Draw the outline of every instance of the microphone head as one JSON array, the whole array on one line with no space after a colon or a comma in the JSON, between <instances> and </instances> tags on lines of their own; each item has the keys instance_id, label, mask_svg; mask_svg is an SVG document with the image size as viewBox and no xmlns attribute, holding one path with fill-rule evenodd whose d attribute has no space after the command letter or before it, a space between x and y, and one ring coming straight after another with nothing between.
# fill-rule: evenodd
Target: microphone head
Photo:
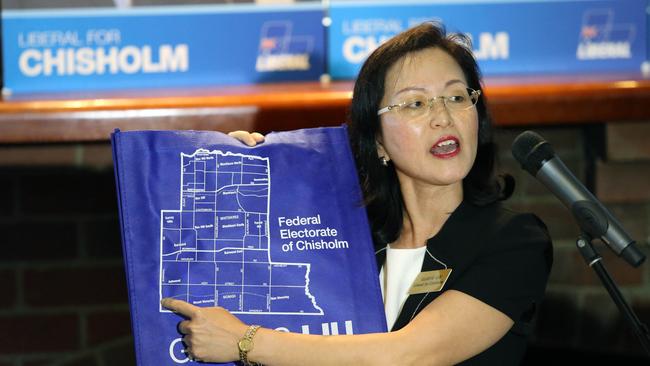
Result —
<instances>
[{"instance_id":1,"label":"microphone head","mask_svg":"<svg viewBox=\"0 0 650 366\"><path fill-rule=\"evenodd\" d=\"M521 164L522 168L529 172L529 173L535 177L538 171L544 163L552 158L555 154L551 145L538 134L532 131L525 131L515 138L512 145L512 153L515 159Z\"/></svg>"}]
</instances>

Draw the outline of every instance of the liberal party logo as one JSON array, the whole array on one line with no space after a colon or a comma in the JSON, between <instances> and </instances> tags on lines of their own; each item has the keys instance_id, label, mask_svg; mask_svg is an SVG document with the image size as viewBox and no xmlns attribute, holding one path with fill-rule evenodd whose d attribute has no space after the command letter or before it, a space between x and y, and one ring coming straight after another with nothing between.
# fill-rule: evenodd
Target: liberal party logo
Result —
<instances>
[{"instance_id":1,"label":"liberal party logo","mask_svg":"<svg viewBox=\"0 0 650 366\"><path fill-rule=\"evenodd\" d=\"M579 60L618 59L627 59L632 57L631 45L636 33L636 29L634 24L624 23L615 23L614 14L613 9L594 9L586 11L583 15L583 18L576 55Z\"/></svg>"},{"instance_id":2,"label":"liberal party logo","mask_svg":"<svg viewBox=\"0 0 650 366\"><path fill-rule=\"evenodd\" d=\"M288 21L269 21L262 25L258 54L256 64L256 71L260 72L283 71L309 70L310 66L309 60L309 56L313 49L314 45L314 40L312 36L296 36L292 35L292 22Z\"/></svg>"}]
</instances>

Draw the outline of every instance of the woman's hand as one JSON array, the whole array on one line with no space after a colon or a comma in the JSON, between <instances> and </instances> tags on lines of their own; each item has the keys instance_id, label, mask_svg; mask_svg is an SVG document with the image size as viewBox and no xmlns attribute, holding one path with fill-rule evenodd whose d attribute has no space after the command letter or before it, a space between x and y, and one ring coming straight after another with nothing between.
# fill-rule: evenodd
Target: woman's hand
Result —
<instances>
[{"instance_id":1,"label":"woman's hand","mask_svg":"<svg viewBox=\"0 0 650 366\"><path fill-rule=\"evenodd\" d=\"M262 134L255 132L251 132L239 130L228 133L228 135L239 140L249 146L255 146L259 143L261 143L264 141L264 137Z\"/></svg>"},{"instance_id":2,"label":"woman's hand","mask_svg":"<svg viewBox=\"0 0 650 366\"><path fill-rule=\"evenodd\" d=\"M179 323L178 329L183 335L183 342L186 346L186 353L191 359L209 362L227 362L239 360L239 353L238 342L245 334L247 326L226 310L220 307L213 307L205 308L195 306L184 301L170 298L166 298L161 301L162 306L183 316L188 319Z\"/></svg>"}]
</instances>

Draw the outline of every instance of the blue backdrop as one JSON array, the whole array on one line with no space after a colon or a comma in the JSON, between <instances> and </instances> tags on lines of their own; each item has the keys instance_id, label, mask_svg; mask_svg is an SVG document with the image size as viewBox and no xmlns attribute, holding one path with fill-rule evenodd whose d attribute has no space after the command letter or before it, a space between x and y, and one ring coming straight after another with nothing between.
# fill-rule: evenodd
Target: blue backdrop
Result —
<instances>
[{"instance_id":1,"label":"blue backdrop","mask_svg":"<svg viewBox=\"0 0 650 366\"><path fill-rule=\"evenodd\" d=\"M366 56L386 39L423 21L439 20L451 31L461 31L471 35L476 56L484 75L611 72L638 73L647 57L647 0L421 0L389 1L333 0L326 9L318 2L270 6L243 4L232 5L176 6L125 9L53 10L12 10L3 12L4 94L89 90L226 85L284 81L317 80L325 72L337 79L354 79ZM331 19L331 25L325 29L321 21L326 13Z\"/></svg>"},{"instance_id":2,"label":"blue backdrop","mask_svg":"<svg viewBox=\"0 0 650 366\"><path fill-rule=\"evenodd\" d=\"M332 24L328 31L328 67L333 77L341 79L354 78L366 56L382 42L398 33L424 21L436 20L442 22L450 32L466 32L472 37L475 54L484 75L547 73L579 73L605 71L639 72L642 64L646 59L646 15L647 0L594 0L572 1L560 0L540 1L512 0L490 1L482 0L460 1L351 1L333 0L330 11Z\"/></svg>"},{"instance_id":3,"label":"blue backdrop","mask_svg":"<svg viewBox=\"0 0 650 366\"><path fill-rule=\"evenodd\" d=\"M291 6L182 6L156 8L26 11L3 11L3 43L5 94L13 93L188 86L223 85L288 80L318 80L324 69L325 58L321 8L319 4L303 4Z\"/></svg>"}]
</instances>

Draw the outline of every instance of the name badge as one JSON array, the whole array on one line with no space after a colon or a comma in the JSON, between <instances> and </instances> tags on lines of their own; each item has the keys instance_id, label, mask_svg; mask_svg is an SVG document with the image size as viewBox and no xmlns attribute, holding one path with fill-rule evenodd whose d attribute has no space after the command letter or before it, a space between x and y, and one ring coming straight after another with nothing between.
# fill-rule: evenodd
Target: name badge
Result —
<instances>
[{"instance_id":1,"label":"name badge","mask_svg":"<svg viewBox=\"0 0 650 366\"><path fill-rule=\"evenodd\" d=\"M440 291L444 286L452 270L451 268L438 270L420 272L414 281L408 292L409 295Z\"/></svg>"}]
</instances>

